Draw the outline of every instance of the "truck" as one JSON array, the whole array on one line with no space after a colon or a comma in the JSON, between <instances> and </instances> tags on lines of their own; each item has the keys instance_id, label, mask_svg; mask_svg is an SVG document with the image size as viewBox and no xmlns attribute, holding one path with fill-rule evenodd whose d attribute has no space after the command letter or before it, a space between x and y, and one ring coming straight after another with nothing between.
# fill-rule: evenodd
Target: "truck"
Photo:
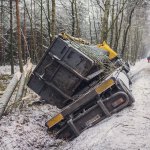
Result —
<instances>
[{"instance_id":1,"label":"truck","mask_svg":"<svg viewBox=\"0 0 150 150\"><path fill-rule=\"evenodd\" d=\"M46 122L45 124L49 132L51 132L58 138L68 140L72 140L81 134L85 130L112 115L131 105L135 101L130 89L131 83L132 83L128 74L129 70L129 65L122 60L115 51L110 48L105 41L103 44L93 45L87 43L83 40L70 36L67 34L62 34L55 38L53 42L44 55L36 67L33 71L28 82L28 87L30 88L44 99L46 102L59 108L60 112L55 116Z\"/></svg>"}]
</instances>

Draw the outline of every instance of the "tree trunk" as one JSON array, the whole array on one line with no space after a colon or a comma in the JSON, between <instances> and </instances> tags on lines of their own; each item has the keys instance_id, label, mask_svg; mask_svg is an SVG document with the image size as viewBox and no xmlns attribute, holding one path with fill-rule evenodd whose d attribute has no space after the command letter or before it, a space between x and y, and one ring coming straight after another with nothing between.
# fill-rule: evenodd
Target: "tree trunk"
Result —
<instances>
[{"instance_id":1,"label":"tree trunk","mask_svg":"<svg viewBox=\"0 0 150 150\"><path fill-rule=\"evenodd\" d=\"M48 18L48 30L49 40L51 37L51 30L50 17L50 4L49 0L47 0L47 6Z\"/></svg>"},{"instance_id":2,"label":"tree trunk","mask_svg":"<svg viewBox=\"0 0 150 150\"><path fill-rule=\"evenodd\" d=\"M36 39L37 35L36 30L36 20L35 22L36 18L36 3L34 0L34 27L32 29L33 31L32 36L33 34L33 41L34 55L34 60L36 64L38 60L37 59L36 43L38 41ZM34 28L34 31L33 29Z\"/></svg>"},{"instance_id":3,"label":"tree trunk","mask_svg":"<svg viewBox=\"0 0 150 150\"><path fill-rule=\"evenodd\" d=\"M102 22L101 38L101 44L103 41L107 41L108 31L108 26L109 12L110 4L110 0L106 0L104 6L105 6L104 15Z\"/></svg>"},{"instance_id":4,"label":"tree trunk","mask_svg":"<svg viewBox=\"0 0 150 150\"><path fill-rule=\"evenodd\" d=\"M26 12L25 3L24 6L24 20L23 33L24 37L23 48L23 60L26 61L27 57L26 58L27 45L26 40L27 42L26 38L27 40L26 35L27 37L26 28Z\"/></svg>"},{"instance_id":5,"label":"tree trunk","mask_svg":"<svg viewBox=\"0 0 150 150\"><path fill-rule=\"evenodd\" d=\"M122 10L121 15L121 20L119 26L119 31L118 28L118 23L116 20L117 25L115 26L117 26L115 36L114 51L115 49L117 52L118 49L118 45L120 38L122 26L124 15L124 10ZM123 2L124 4L124 0L123 0Z\"/></svg>"},{"instance_id":6,"label":"tree trunk","mask_svg":"<svg viewBox=\"0 0 150 150\"><path fill-rule=\"evenodd\" d=\"M20 72L23 72L23 67L22 56L21 41L21 32L20 19L19 4L19 0L16 0L16 16L17 20L16 18L17 22L17 28L18 42L18 54L19 62Z\"/></svg>"},{"instance_id":7,"label":"tree trunk","mask_svg":"<svg viewBox=\"0 0 150 150\"><path fill-rule=\"evenodd\" d=\"M79 20L78 15L77 4L77 0L75 0L75 11L76 25L76 36L79 37L80 37L80 33Z\"/></svg>"},{"instance_id":8,"label":"tree trunk","mask_svg":"<svg viewBox=\"0 0 150 150\"><path fill-rule=\"evenodd\" d=\"M20 80L21 74L19 71L18 73L16 73L10 82L5 91L3 95L0 100L0 120L4 112L11 97L17 85L19 80Z\"/></svg>"},{"instance_id":9,"label":"tree trunk","mask_svg":"<svg viewBox=\"0 0 150 150\"><path fill-rule=\"evenodd\" d=\"M110 46L111 48L113 44L114 30L114 24L112 23L110 35ZM112 12L111 17L111 22L115 21L114 20L114 16L115 6L115 0L113 0Z\"/></svg>"},{"instance_id":10,"label":"tree trunk","mask_svg":"<svg viewBox=\"0 0 150 150\"><path fill-rule=\"evenodd\" d=\"M41 44L39 56L41 57L43 50L43 13L42 15L43 11L43 0L41 0L41 19L40 17L41 21Z\"/></svg>"},{"instance_id":11,"label":"tree trunk","mask_svg":"<svg viewBox=\"0 0 150 150\"><path fill-rule=\"evenodd\" d=\"M94 28L96 39L96 43L98 43L98 34L97 36L98 33L97 32L96 25L94 12L93 5L92 6L92 10L93 20Z\"/></svg>"},{"instance_id":12,"label":"tree trunk","mask_svg":"<svg viewBox=\"0 0 150 150\"><path fill-rule=\"evenodd\" d=\"M75 10L74 6L75 0L73 0L71 1L71 5L72 19L72 36L75 36Z\"/></svg>"},{"instance_id":13,"label":"tree trunk","mask_svg":"<svg viewBox=\"0 0 150 150\"><path fill-rule=\"evenodd\" d=\"M13 56L14 58L13 53L13 40L12 42L13 38L13 20L12 7L12 0L10 0L10 44L9 44L11 59L10 60L11 70L11 74L14 74L14 59Z\"/></svg>"},{"instance_id":14,"label":"tree trunk","mask_svg":"<svg viewBox=\"0 0 150 150\"><path fill-rule=\"evenodd\" d=\"M2 44L2 23L0 18L0 65L2 65L3 61L3 57ZM2 13L0 9L0 16L1 18L1 13Z\"/></svg>"},{"instance_id":15,"label":"tree trunk","mask_svg":"<svg viewBox=\"0 0 150 150\"><path fill-rule=\"evenodd\" d=\"M128 31L129 31L131 24L133 14L136 6L137 6L138 2L139 1L137 1L131 11L129 15L128 25L127 26L125 30L124 31L123 42L122 46L121 57L124 57L126 44L127 40Z\"/></svg>"},{"instance_id":16,"label":"tree trunk","mask_svg":"<svg viewBox=\"0 0 150 150\"><path fill-rule=\"evenodd\" d=\"M90 5L89 7L90 3L90 0L88 0L88 9L89 15L88 13L89 17L89 25L90 37L90 42L92 43L93 42L92 35L92 29L91 24L90 11Z\"/></svg>"},{"instance_id":17,"label":"tree trunk","mask_svg":"<svg viewBox=\"0 0 150 150\"><path fill-rule=\"evenodd\" d=\"M56 20L56 5L55 0L52 0L52 18L51 31L52 37L51 38L51 42L52 42L55 36Z\"/></svg>"},{"instance_id":18,"label":"tree trunk","mask_svg":"<svg viewBox=\"0 0 150 150\"><path fill-rule=\"evenodd\" d=\"M114 41L114 46L113 47L116 52L117 52L118 42L119 39L118 38L119 33L118 29L118 25L119 21L117 19L114 24L113 22L114 26L115 30L114 28L115 32L114 37L115 40ZM118 15L119 5L118 0L117 1L116 11L115 15L117 16ZM123 11L122 10L122 12L123 12ZM121 19L122 21L122 18Z\"/></svg>"},{"instance_id":19,"label":"tree trunk","mask_svg":"<svg viewBox=\"0 0 150 150\"><path fill-rule=\"evenodd\" d=\"M1 65L5 64L5 57L3 43L3 37L2 39L3 35L3 0L1 0L1 4L0 13L0 65Z\"/></svg>"},{"instance_id":20,"label":"tree trunk","mask_svg":"<svg viewBox=\"0 0 150 150\"><path fill-rule=\"evenodd\" d=\"M29 11L26 4L26 1L24 0L24 3L27 14L30 22L31 35L30 48L30 53L28 52L29 57L31 57L31 58L35 63L37 58L36 56L37 56L35 48L35 38L33 28L33 22L32 15L30 15ZM32 8L32 5L31 6Z\"/></svg>"}]
</instances>

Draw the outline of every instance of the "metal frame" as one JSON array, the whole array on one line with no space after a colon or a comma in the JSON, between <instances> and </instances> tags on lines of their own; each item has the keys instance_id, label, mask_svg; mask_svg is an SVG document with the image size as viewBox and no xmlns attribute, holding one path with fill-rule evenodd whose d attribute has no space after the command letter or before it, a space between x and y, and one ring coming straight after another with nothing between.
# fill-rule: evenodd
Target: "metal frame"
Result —
<instances>
[{"instance_id":1,"label":"metal frame","mask_svg":"<svg viewBox=\"0 0 150 150\"><path fill-rule=\"evenodd\" d=\"M69 140L71 140L76 137L80 135L81 132L106 118L128 106L130 103L134 103L130 96L130 93L126 92L126 90L122 85L118 79L112 78L113 79L115 84L110 87L102 92L103 93L96 93L96 87L91 90L87 93L79 98L79 99L68 106L62 110L61 115L65 118L59 122L58 123L60 129L57 129L56 125L51 128L48 127L47 122L46 124L49 129L49 130L53 130L56 131L56 137L59 138L63 138ZM114 85L117 90L115 93L108 97L104 99L101 98L101 94L106 93L110 90L114 88ZM86 110L83 109L85 109L87 104L91 104L90 103L92 104L90 108ZM80 124L84 124L84 128L80 129L82 125L78 125L77 121L82 123ZM73 115L74 113L80 111L83 113L80 113L76 116ZM111 105L112 108L108 107L108 104ZM92 117L91 120L88 121L88 117L89 118ZM63 126L60 125L63 120ZM87 121L85 121L86 119L87 117ZM115 104L112 103L116 102L115 103ZM83 112L81 111L84 110Z\"/></svg>"}]
</instances>

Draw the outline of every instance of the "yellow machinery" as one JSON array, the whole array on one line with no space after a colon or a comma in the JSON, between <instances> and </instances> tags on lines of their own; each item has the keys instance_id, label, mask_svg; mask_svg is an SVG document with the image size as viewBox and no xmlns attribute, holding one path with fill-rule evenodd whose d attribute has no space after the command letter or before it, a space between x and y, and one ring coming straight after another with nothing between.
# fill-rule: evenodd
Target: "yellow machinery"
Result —
<instances>
[{"instance_id":1,"label":"yellow machinery","mask_svg":"<svg viewBox=\"0 0 150 150\"><path fill-rule=\"evenodd\" d=\"M109 59L112 60L118 56L118 54L111 48L110 47L105 41L101 44L98 44L97 47L106 51L109 53ZM58 35L63 38L65 40L72 40L72 41L80 43L86 45L90 45L90 43L88 41L84 40L81 38L76 38L66 33L62 33Z\"/></svg>"},{"instance_id":2,"label":"yellow machinery","mask_svg":"<svg viewBox=\"0 0 150 150\"><path fill-rule=\"evenodd\" d=\"M110 48L108 44L104 41L102 44L98 44L97 47L107 51L109 52L109 59L111 60L117 57L118 55L114 50Z\"/></svg>"}]
</instances>

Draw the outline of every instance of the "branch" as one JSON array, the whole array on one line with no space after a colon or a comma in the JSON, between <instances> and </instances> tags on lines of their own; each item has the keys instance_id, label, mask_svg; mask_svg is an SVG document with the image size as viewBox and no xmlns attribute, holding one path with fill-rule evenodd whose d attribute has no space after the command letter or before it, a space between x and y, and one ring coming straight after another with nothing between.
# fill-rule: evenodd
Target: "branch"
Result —
<instances>
[{"instance_id":1,"label":"branch","mask_svg":"<svg viewBox=\"0 0 150 150\"><path fill-rule=\"evenodd\" d=\"M97 4L103 11L104 13L105 9L100 5L100 1L98 0L96 0Z\"/></svg>"}]
</instances>

